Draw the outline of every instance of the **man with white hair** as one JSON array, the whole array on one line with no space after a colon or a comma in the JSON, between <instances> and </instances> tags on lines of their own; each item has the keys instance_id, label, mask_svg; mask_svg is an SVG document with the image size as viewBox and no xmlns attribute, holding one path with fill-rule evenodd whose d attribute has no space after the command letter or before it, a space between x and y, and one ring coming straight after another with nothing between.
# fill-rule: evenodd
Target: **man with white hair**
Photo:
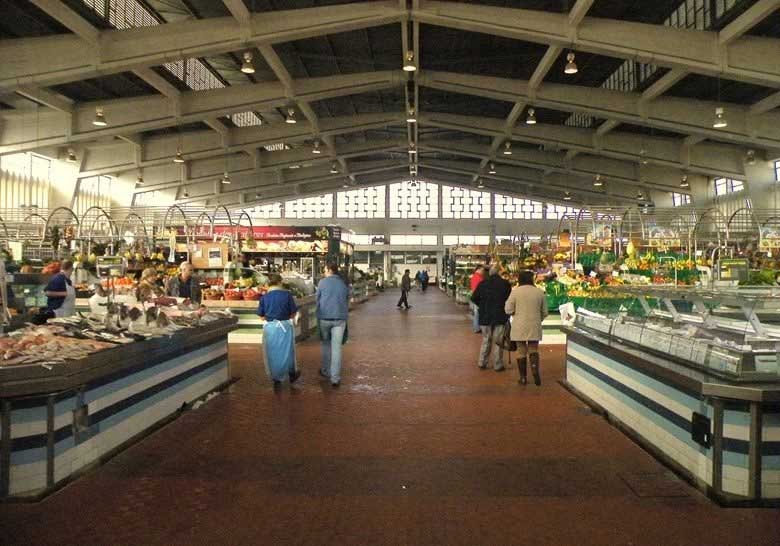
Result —
<instances>
[{"instance_id":1,"label":"man with white hair","mask_svg":"<svg viewBox=\"0 0 780 546\"><path fill-rule=\"evenodd\" d=\"M489 271L489 276L477 286L476 290L472 295L471 301L478 306L479 322L483 338L479 358L478 367L486 370L491 351L495 349L493 369L497 371L504 371L503 356L503 348L499 346L494 347L502 338L504 334L504 328L508 320L508 315L504 312L505 303L511 292L511 285L500 276L497 266L493 265Z\"/></svg>"},{"instance_id":2,"label":"man with white hair","mask_svg":"<svg viewBox=\"0 0 780 546\"><path fill-rule=\"evenodd\" d=\"M193 276L194 266L189 262L183 262L180 266L178 275L170 279L167 289L168 296L188 299L197 304L201 303L201 289L198 280Z\"/></svg>"}]
</instances>

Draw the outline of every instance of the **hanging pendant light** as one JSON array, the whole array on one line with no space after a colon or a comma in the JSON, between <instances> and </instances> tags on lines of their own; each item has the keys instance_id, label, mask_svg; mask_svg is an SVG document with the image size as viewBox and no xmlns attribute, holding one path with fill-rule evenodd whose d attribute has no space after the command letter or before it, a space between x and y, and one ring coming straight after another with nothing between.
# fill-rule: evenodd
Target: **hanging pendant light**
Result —
<instances>
[{"instance_id":1,"label":"hanging pendant light","mask_svg":"<svg viewBox=\"0 0 780 546\"><path fill-rule=\"evenodd\" d=\"M137 186L141 186L144 184L144 180L141 172L139 171L137 178L136 183Z\"/></svg>"},{"instance_id":2,"label":"hanging pendant light","mask_svg":"<svg viewBox=\"0 0 780 546\"><path fill-rule=\"evenodd\" d=\"M538 122L537 121L535 117L535 109L533 108L529 108L528 111L528 115L526 120L526 124L530 125L534 125Z\"/></svg>"},{"instance_id":3,"label":"hanging pendant light","mask_svg":"<svg viewBox=\"0 0 780 546\"><path fill-rule=\"evenodd\" d=\"M495 164L491 162L489 166L489 169L488 174L494 175L497 173L496 169Z\"/></svg>"},{"instance_id":4,"label":"hanging pendant light","mask_svg":"<svg viewBox=\"0 0 780 546\"><path fill-rule=\"evenodd\" d=\"M639 160L641 165L646 165L648 164L648 160L646 156L647 154L646 150L643 147L639 152L640 160Z\"/></svg>"},{"instance_id":5,"label":"hanging pendant light","mask_svg":"<svg viewBox=\"0 0 780 546\"><path fill-rule=\"evenodd\" d=\"M689 188L690 186L688 179L688 176L684 174L681 178L680 184L680 188Z\"/></svg>"},{"instance_id":6,"label":"hanging pendant light","mask_svg":"<svg viewBox=\"0 0 780 546\"><path fill-rule=\"evenodd\" d=\"M604 185L600 174L597 174L594 179L593 184L594 187L601 187Z\"/></svg>"},{"instance_id":7,"label":"hanging pendant light","mask_svg":"<svg viewBox=\"0 0 780 546\"><path fill-rule=\"evenodd\" d=\"M417 154L417 151L414 143L410 143L409 148L409 152L407 152L411 155L413 155Z\"/></svg>"},{"instance_id":8,"label":"hanging pendant light","mask_svg":"<svg viewBox=\"0 0 780 546\"><path fill-rule=\"evenodd\" d=\"M724 108L719 106L715 110L715 116L712 127L718 129L727 127L728 123L725 117L725 113Z\"/></svg>"},{"instance_id":9,"label":"hanging pendant light","mask_svg":"<svg viewBox=\"0 0 780 546\"><path fill-rule=\"evenodd\" d=\"M342 185L342 188L347 189L351 186L349 184L346 180Z\"/></svg>"},{"instance_id":10,"label":"hanging pendant light","mask_svg":"<svg viewBox=\"0 0 780 546\"><path fill-rule=\"evenodd\" d=\"M222 184L231 184L231 180L230 179L228 171L224 172L221 181Z\"/></svg>"},{"instance_id":11,"label":"hanging pendant light","mask_svg":"<svg viewBox=\"0 0 780 546\"><path fill-rule=\"evenodd\" d=\"M568 201L569 201L572 199L569 191L566 191L564 195L563 200Z\"/></svg>"},{"instance_id":12,"label":"hanging pendant light","mask_svg":"<svg viewBox=\"0 0 780 546\"><path fill-rule=\"evenodd\" d=\"M107 126L107 122L105 118L103 108L98 106L96 109L95 117L92 122L94 126L103 127Z\"/></svg>"},{"instance_id":13,"label":"hanging pendant light","mask_svg":"<svg viewBox=\"0 0 780 546\"><path fill-rule=\"evenodd\" d=\"M314 146L312 150L312 153L315 154L321 154L320 144L319 140L315 140L314 142Z\"/></svg>"},{"instance_id":14,"label":"hanging pendant light","mask_svg":"<svg viewBox=\"0 0 780 546\"><path fill-rule=\"evenodd\" d=\"M640 190L637 194L636 199L641 202L642 201L644 201L645 197L642 191Z\"/></svg>"},{"instance_id":15,"label":"hanging pendant light","mask_svg":"<svg viewBox=\"0 0 780 546\"><path fill-rule=\"evenodd\" d=\"M512 155L511 142L512 141L506 141L504 146L503 155Z\"/></svg>"},{"instance_id":16,"label":"hanging pendant light","mask_svg":"<svg viewBox=\"0 0 780 546\"><path fill-rule=\"evenodd\" d=\"M414 52L411 50L407 51L404 59L403 70L407 72L414 72L417 68L414 61Z\"/></svg>"},{"instance_id":17,"label":"hanging pendant light","mask_svg":"<svg viewBox=\"0 0 780 546\"><path fill-rule=\"evenodd\" d=\"M69 148L67 154L67 161L73 163L77 161L77 157L75 152L73 148Z\"/></svg>"},{"instance_id":18,"label":"hanging pendant light","mask_svg":"<svg viewBox=\"0 0 780 546\"><path fill-rule=\"evenodd\" d=\"M187 188L188 187L184 186L183 196L184 198L188 198L189 197L189 193Z\"/></svg>"},{"instance_id":19,"label":"hanging pendant light","mask_svg":"<svg viewBox=\"0 0 780 546\"><path fill-rule=\"evenodd\" d=\"M339 174L340 171L339 171L337 162L335 161L331 163L330 174Z\"/></svg>"},{"instance_id":20,"label":"hanging pendant light","mask_svg":"<svg viewBox=\"0 0 780 546\"><path fill-rule=\"evenodd\" d=\"M252 54L249 50L243 53L243 62L241 68L241 72L247 74L251 74L255 73L255 68L253 64L252 58Z\"/></svg>"},{"instance_id":21,"label":"hanging pendant light","mask_svg":"<svg viewBox=\"0 0 780 546\"><path fill-rule=\"evenodd\" d=\"M752 166L756 164L756 160L755 151L753 150L748 150L746 153L746 157L745 161L748 165Z\"/></svg>"},{"instance_id":22,"label":"hanging pendant light","mask_svg":"<svg viewBox=\"0 0 780 546\"><path fill-rule=\"evenodd\" d=\"M262 198L262 194L260 192L256 192L255 195L255 199L260 199Z\"/></svg>"},{"instance_id":23,"label":"hanging pendant light","mask_svg":"<svg viewBox=\"0 0 780 546\"><path fill-rule=\"evenodd\" d=\"M417 121L415 113L415 109L411 106L408 110L407 115L407 123L416 123Z\"/></svg>"},{"instance_id":24,"label":"hanging pendant light","mask_svg":"<svg viewBox=\"0 0 780 546\"><path fill-rule=\"evenodd\" d=\"M485 186L483 181L480 177L480 179L478 179L477 188L480 189L484 189Z\"/></svg>"},{"instance_id":25,"label":"hanging pendant light","mask_svg":"<svg viewBox=\"0 0 780 546\"><path fill-rule=\"evenodd\" d=\"M575 62L575 53L571 51L567 54L567 63L563 72L570 75L578 73L578 68Z\"/></svg>"},{"instance_id":26,"label":"hanging pendant light","mask_svg":"<svg viewBox=\"0 0 780 546\"><path fill-rule=\"evenodd\" d=\"M289 124L294 124L298 122L295 118L295 110L292 108L288 108L287 115L285 121L285 122Z\"/></svg>"},{"instance_id":27,"label":"hanging pendant light","mask_svg":"<svg viewBox=\"0 0 780 546\"><path fill-rule=\"evenodd\" d=\"M182 153L181 148L178 148L175 156L173 160L174 163L183 163L186 161L185 160Z\"/></svg>"}]
</instances>

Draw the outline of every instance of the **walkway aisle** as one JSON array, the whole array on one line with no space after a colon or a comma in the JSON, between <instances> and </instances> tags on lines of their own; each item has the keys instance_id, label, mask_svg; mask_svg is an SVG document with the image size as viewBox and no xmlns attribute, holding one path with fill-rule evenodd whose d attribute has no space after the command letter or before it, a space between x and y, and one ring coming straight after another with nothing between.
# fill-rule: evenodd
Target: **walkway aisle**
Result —
<instances>
[{"instance_id":1,"label":"walkway aisle","mask_svg":"<svg viewBox=\"0 0 780 546\"><path fill-rule=\"evenodd\" d=\"M295 389L273 393L259 363L238 365L243 378L225 394L183 417L39 504L0 505L0 544L159 544L460 545L548 544L553 545L779 545L780 521L777 510L728 510L719 508L667 472L665 468L555 383L563 376L562 349L543 349L543 388L517 386L516 366L504 374L476 369L479 336L471 333L465 311L433 287L427 294L412 293L409 313L395 309L396 292L381 295L353 312L342 387L336 391L318 377L319 341L310 338L298 348L304 375Z\"/></svg>"}]
</instances>

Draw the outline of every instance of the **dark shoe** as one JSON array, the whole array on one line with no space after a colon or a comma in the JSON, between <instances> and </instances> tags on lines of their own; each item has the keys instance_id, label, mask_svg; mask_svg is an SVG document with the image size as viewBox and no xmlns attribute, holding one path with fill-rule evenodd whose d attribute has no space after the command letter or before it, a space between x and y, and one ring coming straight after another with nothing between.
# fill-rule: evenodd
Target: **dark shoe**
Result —
<instances>
[{"instance_id":1,"label":"dark shoe","mask_svg":"<svg viewBox=\"0 0 780 546\"><path fill-rule=\"evenodd\" d=\"M282 384L281 381L277 380L273 380L273 388L275 391L281 389Z\"/></svg>"},{"instance_id":2,"label":"dark shoe","mask_svg":"<svg viewBox=\"0 0 780 546\"><path fill-rule=\"evenodd\" d=\"M297 370L289 374L289 380L291 384L294 383L300 378L301 374L300 370Z\"/></svg>"},{"instance_id":3,"label":"dark shoe","mask_svg":"<svg viewBox=\"0 0 780 546\"><path fill-rule=\"evenodd\" d=\"M524 358L518 358L518 367L520 375L519 382L522 386L527 384L527 358L523 357Z\"/></svg>"},{"instance_id":4,"label":"dark shoe","mask_svg":"<svg viewBox=\"0 0 780 546\"><path fill-rule=\"evenodd\" d=\"M478 368L481 370L486 370L487 368L487 366L478 365Z\"/></svg>"},{"instance_id":5,"label":"dark shoe","mask_svg":"<svg viewBox=\"0 0 780 546\"><path fill-rule=\"evenodd\" d=\"M531 353L529 356L530 363L535 385L539 386L541 385L540 370L540 361L538 353Z\"/></svg>"},{"instance_id":6,"label":"dark shoe","mask_svg":"<svg viewBox=\"0 0 780 546\"><path fill-rule=\"evenodd\" d=\"M339 388L340 386L340 382L332 382L331 384L333 388Z\"/></svg>"},{"instance_id":7,"label":"dark shoe","mask_svg":"<svg viewBox=\"0 0 780 546\"><path fill-rule=\"evenodd\" d=\"M327 374L320 368L318 371L319 375L324 378L329 379L330 379L329 375Z\"/></svg>"}]
</instances>

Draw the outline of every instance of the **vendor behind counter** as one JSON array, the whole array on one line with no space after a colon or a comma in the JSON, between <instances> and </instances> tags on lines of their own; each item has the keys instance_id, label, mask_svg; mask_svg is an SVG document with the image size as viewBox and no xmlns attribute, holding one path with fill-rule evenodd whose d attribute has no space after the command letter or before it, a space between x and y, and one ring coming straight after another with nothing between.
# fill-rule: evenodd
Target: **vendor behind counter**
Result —
<instances>
[{"instance_id":1,"label":"vendor behind counter","mask_svg":"<svg viewBox=\"0 0 780 546\"><path fill-rule=\"evenodd\" d=\"M193 265L188 262L183 262L180 266L178 275L170 279L167 288L167 294L172 297L183 298L188 299L197 304L201 304L201 290L199 282L193 275Z\"/></svg>"},{"instance_id":2,"label":"vendor behind counter","mask_svg":"<svg viewBox=\"0 0 780 546\"><path fill-rule=\"evenodd\" d=\"M75 308L76 292L71 280L74 265L72 261L63 261L61 267L60 272L53 276L45 288L45 293L47 297L47 310L53 313L57 317L67 317L75 314Z\"/></svg>"}]
</instances>

